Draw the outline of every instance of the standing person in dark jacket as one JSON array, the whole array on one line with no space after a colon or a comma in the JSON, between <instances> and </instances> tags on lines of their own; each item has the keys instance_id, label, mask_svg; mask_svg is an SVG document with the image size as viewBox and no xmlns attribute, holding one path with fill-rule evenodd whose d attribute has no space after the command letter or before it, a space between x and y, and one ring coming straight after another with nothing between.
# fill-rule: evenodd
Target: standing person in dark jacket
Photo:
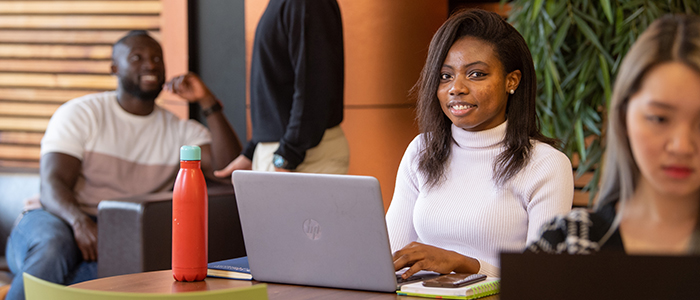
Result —
<instances>
[{"instance_id":1,"label":"standing person in dark jacket","mask_svg":"<svg viewBox=\"0 0 700 300\"><path fill-rule=\"evenodd\" d=\"M323 173L347 173L349 162L349 150L347 141L339 125L343 118L344 60L342 25L339 7L335 0L271 0L258 24L254 41L251 70L250 96L253 137L241 155L215 175L223 177L228 176L235 170L288 171Z\"/></svg>"}]
</instances>

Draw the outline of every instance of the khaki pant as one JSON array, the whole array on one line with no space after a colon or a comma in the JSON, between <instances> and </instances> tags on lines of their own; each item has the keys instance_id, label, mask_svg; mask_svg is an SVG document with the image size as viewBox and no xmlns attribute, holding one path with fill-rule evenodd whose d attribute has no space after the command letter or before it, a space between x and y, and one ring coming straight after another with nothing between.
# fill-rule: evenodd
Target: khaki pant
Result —
<instances>
[{"instance_id":1,"label":"khaki pant","mask_svg":"<svg viewBox=\"0 0 700 300\"><path fill-rule=\"evenodd\" d=\"M340 126L337 126L326 130L319 145L307 150L304 161L294 170L295 172L314 173L341 174L347 174L349 166L349 148L347 140ZM264 143L258 143L254 152L252 164L253 171L274 171L273 158L274 153L279 147L279 142L266 142Z\"/></svg>"}]
</instances>

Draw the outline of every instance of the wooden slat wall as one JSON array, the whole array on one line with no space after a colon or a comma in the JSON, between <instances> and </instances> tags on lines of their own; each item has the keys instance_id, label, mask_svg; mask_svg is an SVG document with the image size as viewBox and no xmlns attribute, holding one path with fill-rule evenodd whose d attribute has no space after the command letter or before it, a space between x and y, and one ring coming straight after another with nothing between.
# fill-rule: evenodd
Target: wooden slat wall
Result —
<instances>
[{"instance_id":1,"label":"wooden slat wall","mask_svg":"<svg viewBox=\"0 0 700 300\"><path fill-rule=\"evenodd\" d=\"M574 179L575 177L574 185L575 189L574 192L573 207L592 207L595 201L589 203L590 196L590 192L586 191L584 193L583 189L592 179L594 175L593 171L586 172L578 178L576 178L576 172L574 169Z\"/></svg>"},{"instance_id":2,"label":"wooden slat wall","mask_svg":"<svg viewBox=\"0 0 700 300\"><path fill-rule=\"evenodd\" d=\"M581 175L580 177L577 177L578 170L577 169L579 165L580 161L578 154L574 154L571 160L573 168L574 184L574 192L573 207L592 208L596 201L596 197L591 201L590 197L591 193L588 191L584 191L584 187L594 178L594 170L589 170Z\"/></svg>"},{"instance_id":3,"label":"wooden slat wall","mask_svg":"<svg viewBox=\"0 0 700 300\"><path fill-rule=\"evenodd\" d=\"M129 30L136 29L148 30L156 39L160 39L161 13L164 7L160 1L145 0L141 1L0 1L0 171L38 171L41 139L52 114L65 101L87 94L116 88L116 79L109 72L111 45Z\"/></svg>"}]
</instances>

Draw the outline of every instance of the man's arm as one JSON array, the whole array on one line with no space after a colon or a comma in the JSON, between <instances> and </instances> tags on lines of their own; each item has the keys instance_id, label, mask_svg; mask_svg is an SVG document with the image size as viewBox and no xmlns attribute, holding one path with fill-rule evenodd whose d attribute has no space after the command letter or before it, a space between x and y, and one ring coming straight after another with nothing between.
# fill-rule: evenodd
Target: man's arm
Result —
<instances>
[{"instance_id":1,"label":"man's arm","mask_svg":"<svg viewBox=\"0 0 700 300\"><path fill-rule=\"evenodd\" d=\"M83 259L87 261L93 261L97 260L97 227L90 217L80 209L77 199L75 197L73 189L80 173L82 162L77 158L66 154L51 152L42 156L40 160L40 177L41 181L40 194L40 200L44 208L49 212L61 218L72 227L75 239L78 246L82 253Z\"/></svg>"},{"instance_id":2,"label":"man's arm","mask_svg":"<svg viewBox=\"0 0 700 300\"><path fill-rule=\"evenodd\" d=\"M165 85L166 90L174 93L186 99L191 102L197 102L204 111L212 111L206 117L208 127L212 135L212 141L210 145L202 145L202 168L205 176L212 179L216 178L213 174L214 170L223 169L240 154L242 149L239 139L221 109L211 109L221 104L201 80L198 76L192 73L188 73L174 78Z\"/></svg>"}]
</instances>

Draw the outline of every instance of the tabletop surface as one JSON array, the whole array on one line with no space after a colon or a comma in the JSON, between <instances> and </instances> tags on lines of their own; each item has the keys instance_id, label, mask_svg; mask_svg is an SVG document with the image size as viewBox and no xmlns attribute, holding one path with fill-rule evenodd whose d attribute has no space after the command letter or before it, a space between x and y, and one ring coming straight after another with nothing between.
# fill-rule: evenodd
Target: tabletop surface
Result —
<instances>
[{"instance_id":1,"label":"tabletop surface","mask_svg":"<svg viewBox=\"0 0 700 300\"><path fill-rule=\"evenodd\" d=\"M204 281L196 282L178 282L173 279L171 270L158 271L130 274L92 280L71 285L73 287L93 290L127 292L154 293L172 293L224 289L250 286L259 282L207 277ZM377 300L400 299L427 299L414 297L400 296L394 293L385 293L338 289L268 283L268 295L270 300L279 299L372 299ZM481 299L492 300L498 300L497 295Z\"/></svg>"}]
</instances>

